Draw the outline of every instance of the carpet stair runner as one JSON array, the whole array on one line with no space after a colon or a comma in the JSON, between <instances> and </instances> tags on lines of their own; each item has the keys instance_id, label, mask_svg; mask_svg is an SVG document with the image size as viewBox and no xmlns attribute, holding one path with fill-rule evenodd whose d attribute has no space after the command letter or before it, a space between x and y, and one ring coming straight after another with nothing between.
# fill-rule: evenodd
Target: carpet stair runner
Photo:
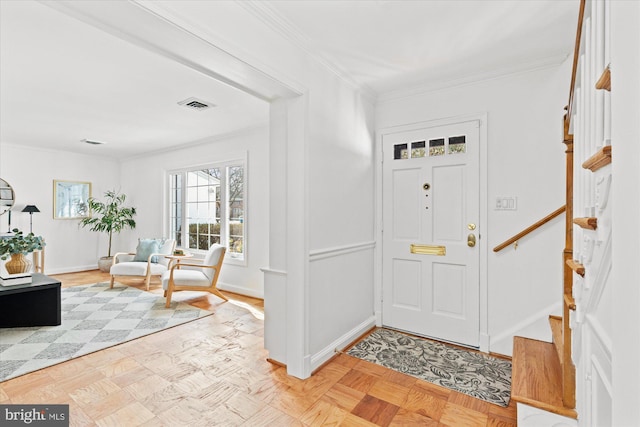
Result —
<instances>
[{"instance_id":1,"label":"carpet stair runner","mask_svg":"<svg viewBox=\"0 0 640 427\"><path fill-rule=\"evenodd\" d=\"M519 337L515 337L512 361L512 386L511 397L514 401L557 414L576 419L577 415L576 409L564 407L562 396L562 372L560 358L562 343L560 330L562 319L551 315L550 322L554 343Z\"/></svg>"}]
</instances>

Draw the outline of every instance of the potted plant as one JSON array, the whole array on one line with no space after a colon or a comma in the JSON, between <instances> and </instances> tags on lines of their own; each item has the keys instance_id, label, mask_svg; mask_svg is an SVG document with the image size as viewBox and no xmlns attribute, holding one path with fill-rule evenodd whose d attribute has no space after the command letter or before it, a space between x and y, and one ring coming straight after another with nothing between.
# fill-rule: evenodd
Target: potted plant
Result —
<instances>
[{"instance_id":1,"label":"potted plant","mask_svg":"<svg viewBox=\"0 0 640 427\"><path fill-rule=\"evenodd\" d=\"M100 258L98 263L100 271L108 272L112 263L112 257L111 253L113 232L118 233L126 228L135 229L136 223L133 217L136 213L135 207L127 207L123 206L127 195L118 193L114 191L105 191L106 202L102 202L92 197L88 199L89 208L92 213L92 217L83 218L79 224L84 227L90 227L91 231L103 232L108 233L109 239L107 256Z\"/></svg>"},{"instance_id":2,"label":"potted plant","mask_svg":"<svg viewBox=\"0 0 640 427\"><path fill-rule=\"evenodd\" d=\"M24 256L36 250L41 250L45 244L41 236L36 236L32 233L26 234L16 228L12 230L13 234L0 239L0 259L5 260L11 256L11 260L4 265L9 274L15 274L28 272L31 267L31 262L27 260Z\"/></svg>"}]
</instances>

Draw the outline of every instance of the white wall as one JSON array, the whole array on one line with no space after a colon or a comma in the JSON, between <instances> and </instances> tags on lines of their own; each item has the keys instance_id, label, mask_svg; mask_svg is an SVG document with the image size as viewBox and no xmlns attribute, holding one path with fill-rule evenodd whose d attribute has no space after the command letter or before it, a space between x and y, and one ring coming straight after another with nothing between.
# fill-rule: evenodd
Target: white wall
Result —
<instances>
[{"instance_id":1,"label":"white wall","mask_svg":"<svg viewBox=\"0 0 640 427\"><path fill-rule=\"evenodd\" d=\"M137 237L167 237L168 232L167 219L167 171L247 157L247 178L246 265L240 265L225 261L219 280L219 288L261 298L263 297L263 280L260 268L268 264L269 186L269 134L268 127L264 126L214 138L206 139L188 147L124 160L121 165L122 189L128 196L128 201L137 208L137 227L135 232L128 233L128 250L135 248Z\"/></svg>"},{"instance_id":2,"label":"white wall","mask_svg":"<svg viewBox=\"0 0 640 427\"><path fill-rule=\"evenodd\" d=\"M488 335L490 351L510 355L512 351L512 336L523 334L540 338L550 337L547 317L554 312L558 313L562 289L562 252L564 248L564 221L562 216L520 241L516 251L511 246L496 254L490 249L560 207L564 204L564 149L561 120L569 92L570 64L568 60L559 66L517 74L440 90L399 97L392 94L383 95L377 107L376 126L379 130L395 126L478 113L487 113L488 140L485 149L488 157L487 170L480 172L487 175L488 188L484 189L488 209L486 213L488 229L480 232L482 239L488 239L487 263L482 266L481 279L486 281L488 305L480 314L489 317L481 320L485 330L481 330L481 335ZM497 211L493 209L496 196L517 196L517 211Z\"/></svg>"},{"instance_id":3,"label":"white wall","mask_svg":"<svg viewBox=\"0 0 640 427\"><path fill-rule=\"evenodd\" d=\"M374 182L372 128L373 106L345 82L311 60L301 74L309 88L303 96L277 103L273 106L271 125L272 133L271 150L281 157L272 159L273 202L284 197L286 208L284 216L272 217L271 230L274 235L279 230L287 234L285 241L271 241L269 269L265 270L265 343L271 358L286 364L290 374L304 378L335 354L335 348L343 348L374 325L373 309L374 231Z\"/></svg>"},{"instance_id":4,"label":"white wall","mask_svg":"<svg viewBox=\"0 0 640 427\"><path fill-rule=\"evenodd\" d=\"M287 336L286 342L278 341L285 349L277 353L285 355L289 373L303 377L333 354L335 346L348 344L355 332L373 325L373 291L369 272L373 271L374 209L373 128L373 106L345 79L337 76L283 31L268 13L253 13L262 6L258 3L234 2L182 2L179 6L168 4L152 4L156 13L188 27L194 33L302 94L297 101L287 100L277 115L273 115L270 126L276 139L270 142L274 151L285 157L282 162L272 159L274 165L284 165L282 169L272 171L272 180L281 187L271 189L273 194L286 195L286 225L272 217L271 230L286 230L286 239L271 247L274 287L285 287L286 299L265 301L265 318L274 312L286 312L286 316L276 326L265 320L265 336ZM344 300L349 312L336 312L336 299ZM265 293L270 292L269 272L265 282ZM277 289L273 295L283 295L282 289Z\"/></svg>"},{"instance_id":5,"label":"white wall","mask_svg":"<svg viewBox=\"0 0 640 427\"><path fill-rule=\"evenodd\" d=\"M97 268L98 257L106 255L108 241L103 233L90 232L87 228L78 228L79 220L53 220L53 180L85 181L92 182L92 196L100 198L106 190L118 189L120 168L116 160L65 152L24 147L2 141L0 145L0 176L11 184L16 193L16 204L12 210L12 228L16 227L28 232L29 228L29 214L19 212L28 204L36 205L41 213L33 213L33 230L34 234L43 236L46 242L45 273L52 274L93 269ZM7 232L7 214L0 217L0 231ZM115 236L114 243L119 243L119 237ZM95 150L99 154L99 146Z\"/></svg>"},{"instance_id":6,"label":"white wall","mask_svg":"<svg viewBox=\"0 0 640 427\"><path fill-rule=\"evenodd\" d=\"M309 208L309 322L310 352L314 359L312 366L316 367L332 355L335 348L346 346L344 334L355 339L366 328L373 326L374 221L375 209L374 178L373 109L372 105L337 78L320 69L311 83L308 168Z\"/></svg>"},{"instance_id":7,"label":"white wall","mask_svg":"<svg viewBox=\"0 0 640 427\"><path fill-rule=\"evenodd\" d=\"M269 199L268 174L268 128L262 127L231 135L202 141L188 148L119 161L100 157L26 147L4 143L0 144L0 176L11 184L16 194L16 204L12 210L12 228L17 227L27 232L29 228L29 214L19 212L27 204L34 204L42 211L33 215L33 231L46 239L45 273L51 274L97 269L97 258L106 255L108 241L106 235L78 227L79 220L53 220L53 180L87 181L92 183L92 196L101 199L105 191L113 189L120 190L127 195L126 205L137 207L136 229L124 231L114 236L112 252L135 250L137 237L165 236L165 172L168 170L229 159L229 156L247 156L248 179L247 260L247 266L226 264L220 278L220 288L256 297L263 298L263 278L259 268L268 264L268 203ZM8 231L7 214L0 217L0 232Z\"/></svg>"}]
</instances>

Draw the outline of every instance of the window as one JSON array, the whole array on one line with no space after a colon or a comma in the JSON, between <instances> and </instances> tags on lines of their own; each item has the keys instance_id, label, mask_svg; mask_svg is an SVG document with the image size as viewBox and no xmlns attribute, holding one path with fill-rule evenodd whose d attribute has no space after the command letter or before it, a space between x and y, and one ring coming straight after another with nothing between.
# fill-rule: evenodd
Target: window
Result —
<instances>
[{"instance_id":1,"label":"window","mask_svg":"<svg viewBox=\"0 0 640 427\"><path fill-rule=\"evenodd\" d=\"M410 152L408 143L400 143L394 145L394 160L401 160L419 158L427 156L431 157L455 154L462 154L466 153L466 135L452 136L446 138L429 139L428 146L426 141L415 141L410 143Z\"/></svg>"},{"instance_id":2,"label":"window","mask_svg":"<svg viewBox=\"0 0 640 427\"><path fill-rule=\"evenodd\" d=\"M169 182L169 228L170 236L176 239L177 246L196 252L207 251L212 244L219 243L227 247L227 257L238 260L244 260L245 255L246 229L245 214L246 210L245 191L246 182L244 161L235 161L178 171L173 171L168 174Z\"/></svg>"}]
</instances>

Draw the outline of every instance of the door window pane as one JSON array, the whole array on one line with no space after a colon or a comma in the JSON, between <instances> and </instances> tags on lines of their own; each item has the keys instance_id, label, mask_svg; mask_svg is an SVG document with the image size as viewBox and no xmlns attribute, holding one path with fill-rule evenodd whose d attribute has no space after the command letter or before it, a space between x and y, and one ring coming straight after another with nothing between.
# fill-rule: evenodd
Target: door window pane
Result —
<instances>
[{"instance_id":1,"label":"door window pane","mask_svg":"<svg viewBox=\"0 0 640 427\"><path fill-rule=\"evenodd\" d=\"M398 144L394 145L394 159L407 159L408 157L408 144L404 143L405 144Z\"/></svg>"},{"instance_id":2,"label":"door window pane","mask_svg":"<svg viewBox=\"0 0 640 427\"><path fill-rule=\"evenodd\" d=\"M444 138L440 139L437 139L429 140L429 156L440 156L445 154L445 148L444 146L445 142Z\"/></svg>"},{"instance_id":3,"label":"door window pane","mask_svg":"<svg viewBox=\"0 0 640 427\"><path fill-rule=\"evenodd\" d=\"M411 145L411 158L419 158L424 157L426 153L425 150L425 141L420 141L418 142L412 142Z\"/></svg>"},{"instance_id":4,"label":"door window pane","mask_svg":"<svg viewBox=\"0 0 640 427\"><path fill-rule=\"evenodd\" d=\"M466 152L466 136L462 135L462 136L449 137L449 151L448 149L449 154L453 154L464 153Z\"/></svg>"}]
</instances>

